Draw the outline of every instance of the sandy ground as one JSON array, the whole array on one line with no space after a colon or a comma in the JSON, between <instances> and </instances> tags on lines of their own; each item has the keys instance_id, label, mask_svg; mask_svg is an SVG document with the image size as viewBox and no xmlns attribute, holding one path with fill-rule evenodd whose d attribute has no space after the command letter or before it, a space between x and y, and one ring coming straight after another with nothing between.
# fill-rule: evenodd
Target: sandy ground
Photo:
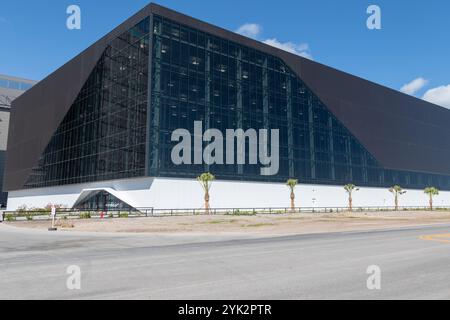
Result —
<instances>
[{"instance_id":1,"label":"sandy ground","mask_svg":"<svg viewBox=\"0 0 450 320\"><path fill-rule=\"evenodd\" d=\"M151 218L112 219L94 220L63 220L58 223L59 229L65 231L128 233L175 234L243 234L256 234L275 235L320 233L350 231L358 231L437 224L450 222L450 212L389 212L375 213L366 213L318 214L289 214L242 216L223 215L213 216L190 216ZM8 222L10 226L39 229L48 229L50 222L46 221Z\"/></svg>"}]
</instances>

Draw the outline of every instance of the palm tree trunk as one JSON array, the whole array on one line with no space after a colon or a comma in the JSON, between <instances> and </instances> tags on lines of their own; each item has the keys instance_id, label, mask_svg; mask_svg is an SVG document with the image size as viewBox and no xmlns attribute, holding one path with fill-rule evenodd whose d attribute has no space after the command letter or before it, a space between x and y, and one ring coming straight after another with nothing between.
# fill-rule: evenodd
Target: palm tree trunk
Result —
<instances>
[{"instance_id":1,"label":"palm tree trunk","mask_svg":"<svg viewBox=\"0 0 450 320\"><path fill-rule=\"evenodd\" d=\"M398 196L396 193L395 198L395 211L398 211Z\"/></svg>"},{"instance_id":2,"label":"palm tree trunk","mask_svg":"<svg viewBox=\"0 0 450 320\"><path fill-rule=\"evenodd\" d=\"M429 203L430 207L430 210L433 211L433 199L431 194L430 197Z\"/></svg>"},{"instance_id":3,"label":"palm tree trunk","mask_svg":"<svg viewBox=\"0 0 450 320\"><path fill-rule=\"evenodd\" d=\"M292 190L291 195L291 208L292 212L295 212L295 194Z\"/></svg>"},{"instance_id":4,"label":"palm tree trunk","mask_svg":"<svg viewBox=\"0 0 450 320\"><path fill-rule=\"evenodd\" d=\"M353 203L352 197L353 196L349 196L349 209L351 213L353 209L353 204L352 201Z\"/></svg>"},{"instance_id":5,"label":"palm tree trunk","mask_svg":"<svg viewBox=\"0 0 450 320\"><path fill-rule=\"evenodd\" d=\"M206 193L205 191L205 214L208 215L210 214L210 203L209 205L210 198L208 190Z\"/></svg>"}]
</instances>

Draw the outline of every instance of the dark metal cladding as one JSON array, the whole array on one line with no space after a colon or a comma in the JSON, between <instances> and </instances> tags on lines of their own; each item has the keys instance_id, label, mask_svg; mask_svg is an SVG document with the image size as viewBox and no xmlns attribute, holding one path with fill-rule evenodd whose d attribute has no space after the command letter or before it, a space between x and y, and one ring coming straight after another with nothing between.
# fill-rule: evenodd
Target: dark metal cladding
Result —
<instances>
[{"instance_id":1,"label":"dark metal cladding","mask_svg":"<svg viewBox=\"0 0 450 320\"><path fill-rule=\"evenodd\" d=\"M109 42L147 16L156 14L178 22L187 26L261 51L279 57L290 67L379 162L387 169L391 169L450 175L450 127L450 111L440 107L337 70L264 44L154 4L150 4L100 40L13 102L6 164L5 189L10 191L23 189L26 181L45 149Z\"/></svg>"}]
</instances>

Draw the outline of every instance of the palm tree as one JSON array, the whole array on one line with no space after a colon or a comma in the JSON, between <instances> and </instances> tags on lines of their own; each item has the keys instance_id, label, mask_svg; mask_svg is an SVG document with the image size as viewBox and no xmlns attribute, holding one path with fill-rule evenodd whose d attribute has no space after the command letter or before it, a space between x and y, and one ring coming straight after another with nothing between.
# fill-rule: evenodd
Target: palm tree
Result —
<instances>
[{"instance_id":1,"label":"palm tree","mask_svg":"<svg viewBox=\"0 0 450 320\"><path fill-rule=\"evenodd\" d=\"M429 187L425 189L424 192L426 194L429 196L429 205L431 212L433 209L433 197L439 195L439 190L437 188L433 187Z\"/></svg>"},{"instance_id":2,"label":"palm tree","mask_svg":"<svg viewBox=\"0 0 450 320\"><path fill-rule=\"evenodd\" d=\"M405 194L406 192L399 186L397 185L390 188L389 191L390 192L394 195L395 207L395 211L398 211L399 203L399 196Z\"/></svg>"},{"instance_id":3,"label":"palm tree","mask_svg":"<svg viewBox=\"0 0 450 320\"><path fill-rule=\"evenodd\" d=\"M210 194L209 194L211 186L211 182L215 180L215 176L210 173L204 173L197 178L201 185L203 189L205 194L204 198L205 204L205 214L210 214Z\"/></svg>"},{"instance_id":4,"label":"palm tree","mask_svg":"<svg viewBox=\"0 0 450 320\"><path fill-rule=\"evenodd\" d=\"M294 179L289 179L287 182L287 186L289 187L291 194L290 192L291 204L291 208L292 212L295 212L295 189L298 183L298 180Z\"/></svg>"},{"instance_id":5,"label":"palm tree","mask_svg":"<svg viewBox=\"0 0 450 320\"><path fill-rule=\"evenodd\" d=\"M359 191L359 188L352 184L348 184L344 186L345 191L347 192L349 196L348 200L349 206L349 210L352 211L353 209L353 196L352 198L353 192Z\"/></svg>"}]
</instances>

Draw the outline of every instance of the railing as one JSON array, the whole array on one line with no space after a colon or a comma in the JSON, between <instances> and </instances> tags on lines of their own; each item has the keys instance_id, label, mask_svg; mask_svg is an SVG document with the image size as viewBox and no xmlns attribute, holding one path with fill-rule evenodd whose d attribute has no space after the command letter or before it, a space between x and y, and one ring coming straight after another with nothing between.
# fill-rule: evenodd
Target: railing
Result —
<instances>
[{"instance_id":1,"label":"railing","mask_svg":"<svg viewBox=\"0 0 450 320\"><path fill-rule=\"evenodd\" d=\"M56 215L58 219L97 219L158 217L188 216L207 215L228 215L241 216L264 215L287 214L333 214L346 212L350 211L348 207L299 207L293 209L289 207L274 207L272 208L212 208L208 210L202 209L166 209L144 208L138 208L130 210L119 210L115 209L101 210L58 209ZM31 210L25 211L3 212L3 220L10 221L16 221L47 220L51 219L51 214L49 210ZM396 211L394 206L374 206L372 207L353 207L352 213L379 213ZM430 211L429 207L399 207L397 212L424 211ZM438 206L433 208L436 211L450 211L450 206Z\"/></svg>"}]
</instances>

